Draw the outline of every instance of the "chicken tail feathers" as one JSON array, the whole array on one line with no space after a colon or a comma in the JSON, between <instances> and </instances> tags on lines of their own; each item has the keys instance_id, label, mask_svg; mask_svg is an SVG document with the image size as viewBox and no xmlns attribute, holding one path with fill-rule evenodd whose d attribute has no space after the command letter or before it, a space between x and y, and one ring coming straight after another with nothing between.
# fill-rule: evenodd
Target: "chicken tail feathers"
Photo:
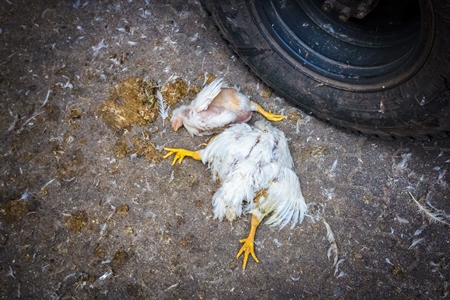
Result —
<instances>
[{"instance_id":1,"label":"chicken tail feathers","mask_svg":"<svg viewBox=\"0 0 450 300\"><path fill-rule=\"evenodd\" d=\"M268 197L261 206L267 214L271 213L270 217L267 219L266 223L275 226L280 225L280 230L290 222L291 222L291 229L298 223L302 223L304 217L307 212L307 206L301 191L300 184L297 176L293 170L288 168L283 168L280 173L277 181L272 183L267 191Z\"/></svg>"}]
</instances>

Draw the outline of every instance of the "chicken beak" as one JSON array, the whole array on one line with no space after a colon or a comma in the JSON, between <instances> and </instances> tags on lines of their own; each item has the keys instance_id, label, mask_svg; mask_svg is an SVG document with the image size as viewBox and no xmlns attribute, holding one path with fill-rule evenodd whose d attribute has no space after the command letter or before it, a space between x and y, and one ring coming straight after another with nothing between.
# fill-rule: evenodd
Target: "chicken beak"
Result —
<instances>
[{"instance_id":1,"label":"chicken beak","mask_svg":"<svg viewBox=\"0 0 450 300\"><path fill-rule=\"evenodd\" d=\"M179 131L178 130L183 124L182 120L178 119L174 119L172 122L172 126L175 132Z\"/></svg>"}]
</instances>

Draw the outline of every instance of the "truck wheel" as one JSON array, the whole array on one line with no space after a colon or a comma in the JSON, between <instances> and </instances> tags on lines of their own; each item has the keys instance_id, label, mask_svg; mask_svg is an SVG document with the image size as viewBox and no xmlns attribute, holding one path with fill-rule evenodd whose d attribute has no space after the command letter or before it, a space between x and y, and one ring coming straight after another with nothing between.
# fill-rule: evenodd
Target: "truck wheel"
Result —
<instances>
[{"instance_id":1,"label":"truck wheel","mask_svg":"<svg viewBox=\"0 0 450 300\"><path fill-rule=\"evenodd\" d=\"M258 76L281 96L302 109L336 126L352 131L387 139L392 138L426 140L433 138L447 138L450 134L450 5L447 0L426 0L380 1L374 10L361 19L351 18L343 22L337 13L324 11L320 1L308 0L225 0L221 1L203 0L203 4L211 14L222 34L234 50L251 69Z\"/></svg>"}]
</instances>

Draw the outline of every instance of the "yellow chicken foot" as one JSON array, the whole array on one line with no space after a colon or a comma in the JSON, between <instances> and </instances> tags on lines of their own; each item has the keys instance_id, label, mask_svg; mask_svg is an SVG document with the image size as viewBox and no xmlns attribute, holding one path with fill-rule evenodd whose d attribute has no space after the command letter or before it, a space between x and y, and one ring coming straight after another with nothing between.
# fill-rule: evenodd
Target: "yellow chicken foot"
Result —
<instances>
[{"instance_id":1,"label":"yellow chicken foot","mask_svg":"<svg viewBox=\"0 0 450 300\"><path fill-rule=\"evenodd\" d=\"M260 105L254 102L251 103L257 108L257 112L264 116L267 120L277 122L283 120L285 117L286 116L273 114L264 110Z\"/></svg>"},{"instance_id":2,"label":"yellow chicken foot","mask_svg":"<svg viewBox=\"0 0 450 300\"><path fill-rule=\"evenodd\" d=\"M247 238L243 239L240 240L241 243L244 243L241 248L239 252L237 253L236 258L239 258L244 253L243 268L245 270L249 255L251 255L256 262L258 263L259 261L256 256L254 250L254 239L257 227L258 226L260 222L256 216L252 215L250 232Z\"/></svg>"},{"instance_id":3,"label":"yellow chicken foot","mask_svg":"<svg viewBox=\"0 0 450 300\"><path fill-rule=\"evenodd\" d=\"M182 161L186 156L194 158L196 160L201 160L201 158L199 154L199 151L192 151L180 148L165 148L163 149L169 152L163 157L166 158L174 154L175 154L172 164L173 165L178 161L180 164Z\"/></svg>"}]
</instances>

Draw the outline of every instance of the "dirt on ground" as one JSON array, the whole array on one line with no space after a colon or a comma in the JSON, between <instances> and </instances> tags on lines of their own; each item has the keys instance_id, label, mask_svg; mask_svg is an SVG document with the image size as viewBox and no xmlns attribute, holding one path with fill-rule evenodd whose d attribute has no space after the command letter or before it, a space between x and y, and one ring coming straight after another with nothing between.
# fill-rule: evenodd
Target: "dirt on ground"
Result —
<instances>
[{"instance_id":1,"label":"dirt on ground","mask_svg":"<svg viewBox=\"0 0 450 300\"><path fill-rule=\"evenodd\" d=\"M450 145L449 141L414 142L382 141L346 133L321 122L286 102L254 76L229 48L208 15L197 1L42 1L11 0L2 2L0 11L0 299L9 299L389 299L448 299L450 290L450 189L449 185ZM260 225L256 234L255 248L259 263L250 259L246 269L242 271L242 260L235 257L249 229L250 215L231 223L213 219L211 199L218 186L211 178L209 171L201 162L187 159L173 166L170 159L163 159L165 147L182 147L195 150L202 148L208 137L191 137L184 128L174 131L170 125L170 112L179 105L190 102L206 83L219 76L266 109L288 117L274 125L285 133L310 213L303 222L292 229ZM157 95L158 90L169 105L168 116L163 119ZM250 124L263 117L255 113Z\"/></svg>"}]
</instances>

